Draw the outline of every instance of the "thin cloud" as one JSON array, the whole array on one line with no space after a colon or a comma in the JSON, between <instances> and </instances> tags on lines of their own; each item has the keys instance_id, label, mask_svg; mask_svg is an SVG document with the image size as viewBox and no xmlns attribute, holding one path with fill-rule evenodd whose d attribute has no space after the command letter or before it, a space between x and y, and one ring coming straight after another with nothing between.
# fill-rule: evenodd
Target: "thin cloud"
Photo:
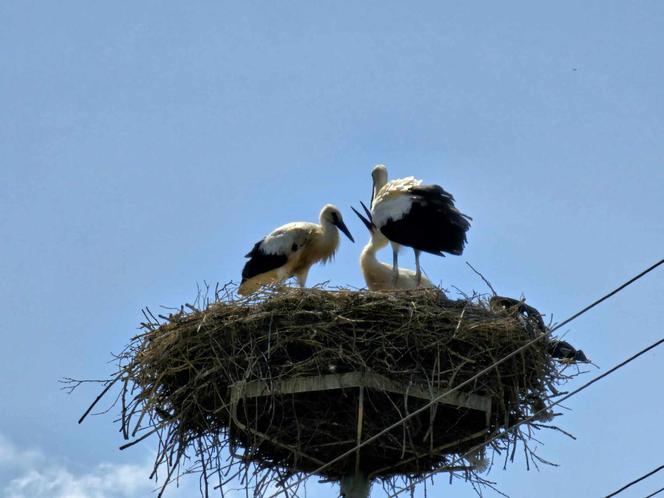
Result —
<instances>
[{"instance_id":1,"label":"thin cloud","mask_svg":"<svg viewBox=\"0 0 664 498\"><path fill-rule=\"evenodd\" d=\"M100 463L82 472L75 471L56 459L34 449L25 450L17 447L9 438L0 433L0 474L6 484L0 490L4 498L143 498L155 496L155 483L147 479L152 469L152 461L146 461L143 465ZM181 496L196 496L198 488L191 483L185 483L184 487L177 488L173 487L167 495L173 498Z\"/></svg>"},{"instance_id":2,"label":"thin cloud","mask_svg":"<svg viewBox=\"0 0 664 498\"><path fill-rule=\"evenodd\" d=\"M0 433L0 498L153 498L157 496L158 484L148 478L153 469L153 458L147 458L143 464L127 464L99 463L83 470L73 469L71 464L49 455L38 449L21 449L6 436ZM186 476L177 483L173 483L166 489L165 498L194 498L200 495L198 479L193 476ZM245 497L245 493L240 483L234 481L225 485L223 494L225 498ZM279 490L275 483L269 483L266 495L274 494Z\"/></svg>"}]
</instances>

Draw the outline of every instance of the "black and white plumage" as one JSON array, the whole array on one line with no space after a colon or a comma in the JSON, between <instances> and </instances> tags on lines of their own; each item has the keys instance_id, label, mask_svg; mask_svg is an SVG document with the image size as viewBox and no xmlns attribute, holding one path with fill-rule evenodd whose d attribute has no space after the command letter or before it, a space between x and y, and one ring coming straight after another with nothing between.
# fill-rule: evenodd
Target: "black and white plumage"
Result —
<instances>
[{"instance_id":1,"label":"black and white plumage","mask_svg":"<svg viewBox=\"0 0 664 498\"><path fill-rule=\"evenodd\" d=\"M372 221L378 230L391 242L393 251L393 278L398 280L398 253L401 245L413 248L415 254L417 279L421 280L421 271L419 261L420 251L442 256L446 253L457 255L462 254L466 243L466 233L470 226L470 217L460 212L455 206L453 196L438 185L423 185L421 180L410 177L389 181L386 166L378 165L372 169L373 188L371 208Z\"/></svg>"},{"instance_id":2,"label":"black and white plumage","mask_svg":"<svg viewBox=\"0 0 664 498\"><path fill-rule=\"evenodd\" d=\"M381 262L377 258L376 253L381 249L388 245L389 242L385 236L376 229L375 225L359 213L355 208L351 207L370 232L370 239L364 248L360 256L360 266L368 289L374 291L394 290L398 289L403 290L408 290L418 288L436 288L434 284L424 276L420 277L419 282L415 271L403 268L398 268L398 278L395 283L391 266Z\"/></svg>"},{"instance_id":3,"label":"black and white plumage","mask_svg":"<svg viewBox=\"0 0 664 498\"><path fill-rule=\"evenodd\" d=\"M304 287L311 266L320 261L325 263L333 257L338 247L339 241L338 229L342 231L350 240L354 241L344 222L340 212L335 206L328 204L320 211L320 224L305 222L292 222L277 228L257 243L246 256L249 260L245 265L242 272L242 280L237 293L246 295L256 291L261 285L279 282L294 276L300 287Z\"/></svg>"}]
</instances>

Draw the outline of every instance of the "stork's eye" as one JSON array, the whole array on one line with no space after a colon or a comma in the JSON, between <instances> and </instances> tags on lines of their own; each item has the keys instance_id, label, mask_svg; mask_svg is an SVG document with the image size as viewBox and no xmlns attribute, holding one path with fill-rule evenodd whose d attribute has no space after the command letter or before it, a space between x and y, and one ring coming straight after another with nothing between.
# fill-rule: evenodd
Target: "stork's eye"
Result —
<instances>
[{"instance_id":1,"label":"stork's eye","mask_svg":"<svg viewBox=\"0 0 664 498\"><path fill-rule=\"evenodd\" d=\"M291 249L293 252L297 251L298 247L298 245L297 244L293 244L291 248Z\"/></svg>"},{"instance_id":2,"label":"stork's eye","mask_svg":"<svg viewBox=\"0 0 664 498\"><path fill-rule=\"evenodd\" d=\"M339 220L338 214L336 212L332 212L331 215L332 223L337 224Z\"/></svg>"}]
</instances>

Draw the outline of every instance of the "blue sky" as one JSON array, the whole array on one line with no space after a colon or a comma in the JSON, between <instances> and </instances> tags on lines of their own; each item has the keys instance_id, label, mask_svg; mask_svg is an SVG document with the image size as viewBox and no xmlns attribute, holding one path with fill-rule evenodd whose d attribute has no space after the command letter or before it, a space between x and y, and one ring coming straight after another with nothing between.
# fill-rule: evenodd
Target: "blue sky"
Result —
<instances>
[{"instance_id":1,"label":"blue sky","mask_svg":"<svg viewBox=\"0 0 664 498\"><path fill-rule=\"evenodd\" d=\"M528 302L559 321L664 254L664 64L664 5L660 2L416 2L155 2L1 2L0 6L0 302L3 308L3 359L0 368L0 489L7 497L150 497L146 471L154 440L122 453L113 414L92 418L80 427L75 421L96 393L93 388L66 396L56 381L65 376L100 378L111 373L110 352L119 352L136 330L142 306L178 305L195 297L196 282L238 280L246 251L264 234L287 221L315 220L325 202L339 205L358 243L343 240L335 263L312 270L308 281L361 286L357 257L368 234L348 207L369 196L371 166L385 162L394 177L413 175L452 191L460 208L474 218L465 255L440 259L424 255L421 262L430 279L469 291L486 289L463 262L470 261L505 295L526 296ZM661 464L662 351L655 351L575 398L558 424L578 437L576 442L554 433L542 435L541 455L560 465L526 473L523 461L487 476L512 497L600 496ZM603 370L663 335L660 321L664 283L661 269L567 327L569 340L582 348ZM474 496L469 486L439 478L429 496ZM643 496L664 486L664 476L655 476L623 496ZM331 498L337 491L311 482L310 494ZM170 495L190 497L194 482ZM412 255L403 253L402 264L413 266Z\"/></svg>"}]
</instances>

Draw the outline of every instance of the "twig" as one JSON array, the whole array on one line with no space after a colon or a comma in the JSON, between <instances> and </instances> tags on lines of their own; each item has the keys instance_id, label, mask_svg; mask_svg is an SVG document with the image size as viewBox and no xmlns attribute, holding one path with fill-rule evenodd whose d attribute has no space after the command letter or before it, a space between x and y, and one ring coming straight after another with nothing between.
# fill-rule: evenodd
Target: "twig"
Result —
<instances>
[{"instance_id":1,"label":"twig","mask_svg":"<svg viewBox=\"0 0 664 498\"><path fill-rule=\"evenodd\" d=\"M481 277L481 278L490 289L495 297L497 294L495 290L489 281L477 270L467 261L466 260L466 265L468 265L471 269L473 271L478 275Z\"/></svg>"}]
</instances>

